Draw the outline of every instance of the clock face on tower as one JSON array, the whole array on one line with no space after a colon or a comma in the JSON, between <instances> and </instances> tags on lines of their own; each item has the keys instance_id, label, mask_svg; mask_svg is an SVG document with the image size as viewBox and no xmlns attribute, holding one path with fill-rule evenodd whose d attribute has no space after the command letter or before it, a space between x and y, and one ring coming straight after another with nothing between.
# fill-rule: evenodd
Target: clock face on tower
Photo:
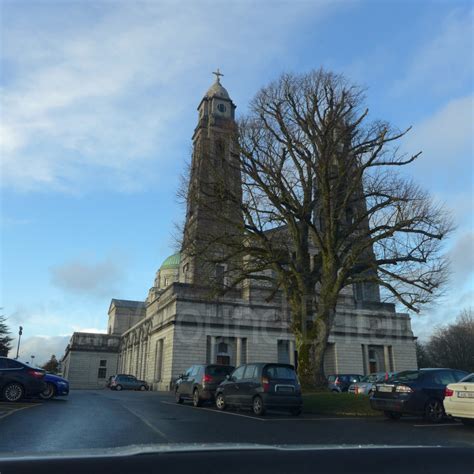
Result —
<instances>
[{"instance_id":1,"label":"clock face on tower","mask_svg":"<svg viewBox=\"0 0 474 474\"><path fill-rule=\"evenodd\" d=\"M222 113L225 113L226 112L226 108L225 104L221 103L220 102L217 106L218 111Z\"/></svg>"}]
</instances>

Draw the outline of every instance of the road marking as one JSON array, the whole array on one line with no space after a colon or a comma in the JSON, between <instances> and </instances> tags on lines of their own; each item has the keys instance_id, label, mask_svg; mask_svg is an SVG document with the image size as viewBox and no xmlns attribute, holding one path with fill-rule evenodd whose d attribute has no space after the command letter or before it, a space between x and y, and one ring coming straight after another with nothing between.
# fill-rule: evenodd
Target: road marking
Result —
<instances>
[{"instance_id":1,"label":"road marking","mask_svg":"<svg viewBox=\"0 0 474 474\"><path fill-rule=\"evenodd\" d=\"M37 406L42 405L39 403L22 404L21 406L13 406L5 403L0 405L0 409L2 408L6 408L10 411L5 412L7 413L0 414L0 420L5 418L19 411L20 411Z\"/></svg>"},{"instance_id":2,"label":"road marking","mask_svg":"<svg viewBox=\"0 0 474 474\"><path fill-rule=\"evenodd\" d=\"M201 410L204 410L209 411L215 413L223 414L227 415L238 416L250 419L257 421L267 421L267 420L248 415L244 415L242 414L225 411L222 411L210 408L200 407L195 407L191 405L185 405L183 404L179 405L173 402L161 401L161 403L166 404L183 407Z\"/></svg>"},{"instance_id":3,"label":"road marking","mask_svg":"<svg viewBox=\"0 0 474 474\"><path fill-rule=\"evenodd\" d=\"M258 421L268 422L277 421L275 422L286 421L327 421L352 420L356 420L367 419L362 417L335 417L313 418L300 418L296 417L290 418L257 418L256 416L246 415L239 413L232 412L226 411L222 411L211 408L199 407L195 407L191 405L179 404L174 403L176 402L161 401L161 403L171 405L210 411L214 413L218 413L227 415L238 416Z\"/></svg>"},{"instance_id":4,"label":"road marking","mask_svg":"<svg viewBox=\"0 0 474 474\"><path fill-rule=\"evenodd\" d=\"M122 407L124 408L132 414L139 419L153 431L155 432L165 439L166 441L171 442L170 438L148 421L148 420L121 403Z\"/></svg>"},{"instance_id":5,"label":"road marking","mask_svg":"<svg viewBox=\"0 0 474 474\"><path fill-rule=\"evenodd\" d=\"M455 426L462 426L462 423L448 423L444 424L416 424L412 426L416 427L436 427Z\"/></svg>"}]
</instances>

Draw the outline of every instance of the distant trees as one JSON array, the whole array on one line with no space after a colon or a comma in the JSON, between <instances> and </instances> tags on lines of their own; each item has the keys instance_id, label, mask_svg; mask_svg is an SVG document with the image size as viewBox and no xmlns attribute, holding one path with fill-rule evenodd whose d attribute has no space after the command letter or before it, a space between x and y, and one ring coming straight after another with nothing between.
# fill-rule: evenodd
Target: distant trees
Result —
<instances>
[{"instance_id":1,"label":"distant trees","mask_svg":"<svg viewBox=\"0 0 474 474\"><path fill-rule=\"evenodd\" d=\"M59 370L59 363L55 355L53 354L48 362L45 363L42 367L42 368L48 372L53 374L57 374Z\"/></svg>"},{"instance_id":2,"label":"distant trees","mask_svg":"<svg viewBox=\"0 0 474 474\"><path fill-rule=\"evenodd\" d=\"M470 372L474 372L474 315L471 308L461 312L455 323L442 327L438 327L426 344L417 343L417 357L419 367L446 367L463 370Z\"/></svg>"},{"instance_id":3,"label":"distant trees","mask_svg":"<svg viewBox=\"0 0 474 474\"><path fill-rule=\"evenodd\" d=\"M4 316L0 316L0 356L7 356L12 347L10 342L14 339L10 335L10 331L6 323L6 319Z\"/></svg>"}]
</instances>

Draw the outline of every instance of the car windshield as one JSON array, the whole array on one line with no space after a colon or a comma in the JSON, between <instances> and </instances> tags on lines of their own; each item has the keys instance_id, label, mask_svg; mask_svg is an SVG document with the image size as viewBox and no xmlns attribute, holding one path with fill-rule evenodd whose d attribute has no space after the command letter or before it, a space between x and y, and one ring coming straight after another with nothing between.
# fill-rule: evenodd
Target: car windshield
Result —
<instances>
[{"instance_id":1,"label":"car windshield","mask_svg":"<svg viewBox=\"0 0 474 474\"><path fill-rule=\"evenodd\" d=\"M296 375L295 371L291 368L283 366L271 365L265 368L265 375L271 379L277 379L296 380Z\"/></svg>"},{"instance_id":2,"label":"car windshield","mask_svg":"<svg viewBox=\"0 0 474 474\"><path fill-rule=\"evenodd\" d=\"M217 366L208 366L206 369L206 373L210 374L209 375L218 377L220 376L224 377L232 373L234 369L234 367L230 366L221 366L215 365Z\"/></svg>"},{"instance_id":3,"label":"car windshield","mask_svg":"<svg viewBox=\"0 0 474 474\"><path fill-rule=\"evenodd\" d=\"M419 379L422 375L422 372L418 371L403 371L396 374L387 380L390 382L396 381L397 382L406 382L415 381Z\"/></svg>"}]
</instances>

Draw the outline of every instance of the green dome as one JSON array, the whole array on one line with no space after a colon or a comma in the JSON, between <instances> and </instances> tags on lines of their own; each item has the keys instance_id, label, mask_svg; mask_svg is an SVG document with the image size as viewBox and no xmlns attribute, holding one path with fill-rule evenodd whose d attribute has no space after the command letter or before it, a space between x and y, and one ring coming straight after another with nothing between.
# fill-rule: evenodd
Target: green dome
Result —
<instances>
[{"instance_id":1,"label":"green dome","mask_svg":"<svg viewBox=\"0 0 474 474\"><path fill-rule=\"evenodd\" d=\"M172 255L165 259L160 268L160 270L169 269L174 269L179 268L180 260L180 254L179 252Z\"/></svg>"}]
</instances>

